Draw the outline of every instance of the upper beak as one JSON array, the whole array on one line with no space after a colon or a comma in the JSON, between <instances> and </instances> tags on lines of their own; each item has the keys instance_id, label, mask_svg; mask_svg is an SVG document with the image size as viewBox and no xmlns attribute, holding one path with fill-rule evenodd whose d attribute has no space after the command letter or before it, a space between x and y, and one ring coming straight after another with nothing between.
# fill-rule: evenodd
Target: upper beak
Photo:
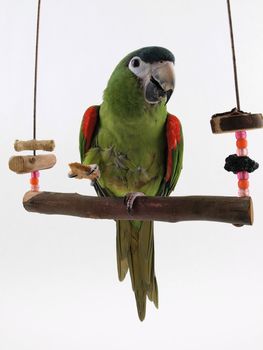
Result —
<instances>
[{"instance_id":1,"label":"upper beak","mask_svg":"<svg viewBox=\"0 0 263 350\"><path fill-rule=\"evenodd\" d=\"M157 103L161 101L165 97L167 103L171 96L174 89L175 84L175 80L174 67L173 63L168 61L158 62L152 64L151 75L150 81L146 87L145 94L146 100L150 103Z\"/></svg>"},{"instance_id":2,"label":"upper beak","mask_svg":"<svg viewBox=\"0 0 263 350\"><path fill-rule=\"evenodd\" d=\"M165 92L170 91L168 90L173 90L175 85L175 81L174 66L172 62L167 61L165 62L159 63L154 63L152 66L152 76L160 85Z\"/></svg>"}]
</instances>

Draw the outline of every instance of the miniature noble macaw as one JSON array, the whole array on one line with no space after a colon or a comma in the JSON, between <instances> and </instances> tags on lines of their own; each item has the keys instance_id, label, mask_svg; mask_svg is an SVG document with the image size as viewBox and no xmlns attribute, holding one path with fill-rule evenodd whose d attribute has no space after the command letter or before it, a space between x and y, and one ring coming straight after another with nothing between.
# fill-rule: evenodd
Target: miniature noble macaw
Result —
<instances>
[{"instance_id":1,"label":"miniature noble macaw","mask_svg":"<svg viewBox=\"0 0 263 350\"><path fill-rule=\"evenodd\" d=\"M166 49L161 47L145 47L129 54L117 65L110 78L104 92L103 101L100 106L93 106L87 109L82 120L80 132L80 149L81 163L79 167L83 176L78 176L72 172L70 176L85 177L92 179L96 191L99 196L108 196L125 197L128 211L132 212L133 203L138 195L157 196L169 196L176 184L182 168L183 148L183 138L181 124L177 117L168 113L166 105L172 94L175 82L174 69L174 55ZM154 267L154 248L153 221L132 221L117 221L117 263L119 280L123 281L129 269L133 290L135 295L139 319L145 319L146 305L146 296L158 307L158 290Z\"/></svg>"}]
</instances>

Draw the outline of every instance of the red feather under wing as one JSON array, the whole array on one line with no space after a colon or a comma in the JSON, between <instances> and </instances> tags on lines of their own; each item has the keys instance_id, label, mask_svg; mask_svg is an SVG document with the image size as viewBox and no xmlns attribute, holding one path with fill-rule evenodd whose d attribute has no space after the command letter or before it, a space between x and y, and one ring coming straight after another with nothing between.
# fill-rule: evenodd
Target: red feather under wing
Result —
<instances>
[{"instance_id":1,"label":"red feather under wing","mask_svg":"<svg viewBox=\"0 0 263 350\"><path fill-rule=\"evenodd\" d=\"M173 166L172 151L176 149L178 143L180 143L181 135L181 127L179 119L175 116L168 113L166 127L167 147L167 165L166 170L165 181L167 182L171 179L172 171Z\"/></svg>"},{"instance_id":2,"label":"red feather under wing","mask_svg":"<svg viewBox=\"0 0 263 350\"><path fill-rule=\"evenodd\" d=\"M93 135L96 125L98 117L98 106L92 106L88 108L84 114L81 127L81 130L83 134L85 141L85 147L84 152L87 152L90 147Z\"/></svg>"}]
</instances>

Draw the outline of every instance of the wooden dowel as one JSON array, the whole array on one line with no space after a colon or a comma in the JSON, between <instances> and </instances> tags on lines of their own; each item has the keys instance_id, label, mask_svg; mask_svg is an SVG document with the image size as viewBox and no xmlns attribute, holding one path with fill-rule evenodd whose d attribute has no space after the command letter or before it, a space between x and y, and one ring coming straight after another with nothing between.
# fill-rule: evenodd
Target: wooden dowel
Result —
<instances>
[{"instance_id":1,"label":"wooden dowel","mask_svg":"<svg viewBox=\"0 0 263 350\"><path fill-rule=\"evenodd\" d=\"M237 197L201 196L173 197L137 197L132 214L128 214L123 198L103 197L86 196L74 193L38 192L27 192L24 197L23 202L24 207L27 211L48 214L67 215L87 218L100 219L129 220L151 220L173 222L197 220L223 222L238 225L252 225L253 221L253 210L252 199L248 197L241 198Z\"/></svg>"},{"instance_id":2,"label":"wooden dowel","mask_svg":"<svg viewBox=\"0 0 263 350\"><path fill-rule=\"evenodd\" d=\"M55 144L54 140L36 140L32 139L34 140L20 141L22 140L16 140L14 144L14 149L19 152L19 151L30 150L36 150L53 151L55 148Z\"/></svg>"},{"instance_id":3,"label":"wooden dowel","mask_svg":"<svg viewBox=\"0 0 263 350\"><path fill-rule=\"evenodd\" d=\"M10 158L9 163L9 169L17 173L18 174L22 174L29 173L34 171L48 169L52 167L56 164L56 158L54 154L48 154L46 155L39 155L33 156L29 155L25 156L14 156Z\"/></svg>"}]
</instances>

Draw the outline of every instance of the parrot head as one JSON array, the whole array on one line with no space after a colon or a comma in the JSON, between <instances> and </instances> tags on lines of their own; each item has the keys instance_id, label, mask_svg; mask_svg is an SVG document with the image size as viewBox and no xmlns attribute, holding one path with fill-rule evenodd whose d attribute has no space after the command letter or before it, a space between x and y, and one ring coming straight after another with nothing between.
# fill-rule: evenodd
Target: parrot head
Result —
<instances>
[{"instance_id":1,"label":"parrot head","mask_svg":"<svg viewBox=\"0 0 263 350\"><path fill-rule=\"evenodd\" d=\"M147 48L140 49L129 55L127 62L129 69L139 81L143 92L146 103L155 104L165 100L166 104L171 96L175 85L174 68L174 57L172 53L165 48L157 47L145 47Z\"/></svg>"},{"instance_id":2,"label":"parrot head","mask_svg":"<svg viewBox=\"0 0 263 350\"><path fill-rule=\"evenodd\" d=\"M161 47L153 46L139 49L129 54L117 65L110 78L106 89L104 93L104 100L111 100L111 104L114 104L120 106L124 104L126 109L135 108L135 105L145 105L149 108L159 105L165 105L171 97L175 85L174 62L174 56L170 51Z\"/></svg>"}]
</instances>

